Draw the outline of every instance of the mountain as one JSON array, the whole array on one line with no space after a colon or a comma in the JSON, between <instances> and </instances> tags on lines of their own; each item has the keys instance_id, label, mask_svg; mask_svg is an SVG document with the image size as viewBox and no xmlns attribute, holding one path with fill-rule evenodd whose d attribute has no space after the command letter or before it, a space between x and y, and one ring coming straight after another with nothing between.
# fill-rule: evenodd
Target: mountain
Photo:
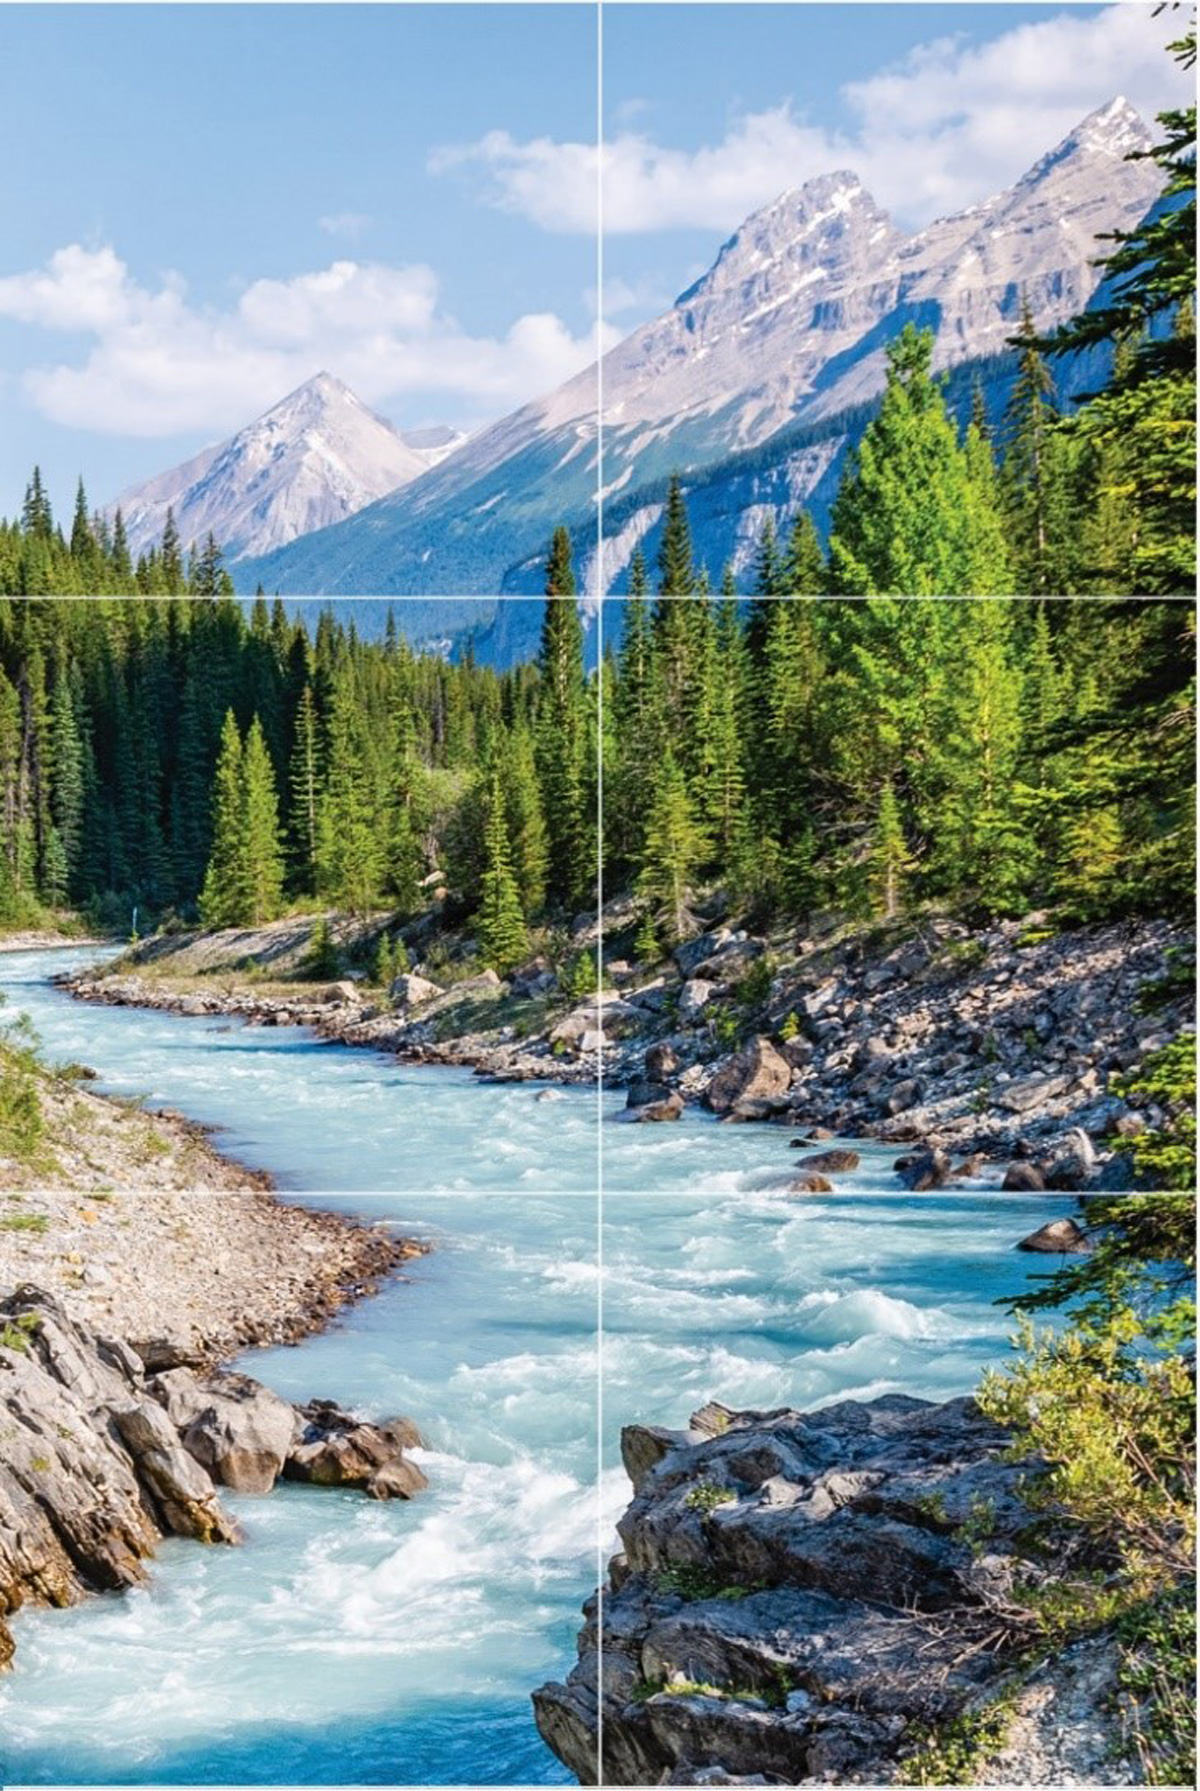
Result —
<instances>
[{"instance_id":1,"label":"mountain","mask_svg":"<svg viewBox=\"0 0 1200 1791\"><path fill-rule=\"evenodd\" d=\"M268 552L312 531L343 520L434 466L465 439L452 430L422 430L403 437L329 373L320 372L223 444L205 449L189 461L121 494L108 513L120 507L134 557L160 538L168 506L173 508L181 538L186 545L212 532L230 559Z\"/></svg>"},{"instance_id":2,"label":"mountain","mask_svg":"<svg viewBox=\"0 0 1200 1791\"><path fill-rule=\"evenodd\" d=\"M352 518L234 570L242 585L290 591L357 593L536 592L546 544L556 521L571 522L582 551L586 589L618 587L632 547L656 518L653 498L638 510L637 495L675 468L694 478L738 451L754 451L786 430L809 429L848 413L858 421L816 433L788 486L792 505L829 479L884 383L886 347L909 320L935 330L935 363L944 369L1001 352L1018 324L1023 291L1043 331L1083 309L1097 286L1098 235L1138 223L1160 194L1161 176L1154 163L1124 159L1150 142L1146 126L1120 97L1092 113L1009 190L905 237L848 170L820 176L751 216L721 249L711 269L665 312L608 352L602 364L605 526L602 569L594 563L596 440L597 374L594 368L475 436L441 465Z\"/></svg>"}]
</instances>

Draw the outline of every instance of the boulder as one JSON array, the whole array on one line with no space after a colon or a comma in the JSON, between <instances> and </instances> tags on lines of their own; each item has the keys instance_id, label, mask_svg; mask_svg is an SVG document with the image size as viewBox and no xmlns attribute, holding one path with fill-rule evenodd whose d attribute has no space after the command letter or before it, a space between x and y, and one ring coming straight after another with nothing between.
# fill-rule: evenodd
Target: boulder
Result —
<instances>
[{"instance_id":1,"label":"boulder","mask_svg":"<svg viewBox=\"0 0 1200 1791\"><path fill-rule=\"evenodd\" d=\"M663 1041L650 1046L645 1053L644 1068L647 1079L653 1082L662 1082L681 1068L679 1056L669 1042Z\"/></svg>"},{"instance_id":2,"label":"boulder","mask_svg":"<svg viewBox=\"0 0 1200 1791\"><path fill-rule=\"evenodd\" d=\"M710 1081L705 1096L708 1106L718 1114L728 1113L741 1099L754 1099L786 1094L791 1082L791 1067L767 1037L759 1035L743 1050L722 1063Z\"/></svg>"},{"instance_id":3,"label":"boulder","mask_svg":"<svg viewBox=\"0 0 1200 1791\"><path fill-rule=\"evenodd\" d=\"M375 1498L408 1497L428 1484L421 1470L403 1457L404 1447L421 1444L419 1434L408 1419L394 1418L379 1424L355 1418L329 1400L315 1400L298 1409L298 1435L285 1462L284 1477L312 1484L361 1488ZM403 1463L406 1473L380 1472L397 1468Z\"/></svg>"},{"instance_id":4,"label":"boulder","mask_svg":"<svg viewBox=\"0 0 1200 1791\"><path fill-rule=\"evenodd\" d=\"M1096 1153L1086 1132L1077 1127L1069 1132L1066 1140L1067 1150L1053 1161L1046 1175L1046 1184L1049 1189L1072 1191L1083 1189L1089 1184L1097 1163Z\"/></svg>"},{"instance_id":5,"label":"boulder","mask_svg":"<svg viewBox=\"0 0 1200 1791\"><path fill-rule=\"evenodd\" d=\"M943 1187L950 1179L953 1172L950 1158L940 1148L930 1148L899 1159L895 1165L897 1174L905 1187L912 1191L927 1191Z\"/></svg>"},{"instance_id":6,"label":"boulder","mask_svg":"<svg viewBox=\"0 0 1200 1791\"><path fill-rule=\"evenodd\" d=\"M791 1193L827 1193L833 1191L833 1185L824 1175L817 1173L808 1173L794 1179L788 1183L787 1191Z\"/></svg>"},{"instance_id":7,"label":"boulder","mask_svg":"<svg viewBox=\"0 0 1200 1791\"><path fill-rule=\"evenodd\" d=\"M685 1023L699 1018L715 991L716 984L699 977L694 977L685 982L680 993L678 1008L679 1019Z\"/></svg>"},{"instance_id":8,"label":"boulder","mask_svg":"<svg viewBox=\"0 0 1200 1791\"><path fill-rule=\"evenodd\" d=\"M1042 1191L1045 1187L1045 1181L1041 1171L1035 1164L1024 1162L1014 1162L1009 1165L1001 1185L1002 1191Z\"/></svg>"},{"instance_id":9,"label":"boulder","mask_svg":"<svg viewBox=\"0 0 1200 1791\"><path fill-rule=\"evenodd\" d=\"M413 972L408 972L395 976L390 987L390 997L394 1005L406 1008L418 1006L446 992L440 985Z\"/></svg>"},{"instance_id":10,"label":"boulder","mask_svg":"<svg viewBox=\"0 0 1200 1791\"><path fill-rule=\"evenodd\" d=\"M996 1096L997 1103L1008 1111L1018 1114L1026 1113L1066 1094L1070 1087L1070 1079L1064 1075L1039 1075L1016 1080L999 1090Z\"/></svg>"},{"instance_id":11,"label":"boulder","mask_svg":"<svg viewBox=\"0 0 1200 1791\"><path fill-rule=\"evenodd\" d=\"M1050 1221L1020 1241L1016 1246L1020 1251L1056 1254L1080 1254L1090 1252L1091 1246L1085 1233L1074 1220L1067 1217Z\"/></svg>"},{"instance_id":12,"label":"boulder","mask_svg":"<svg viewBox=\"0 0 1200 1791\"><path fill-rule=\"evenodd\" d=\"M796 1167L801 1170L821 1175L851 1172L859 1167L861 1159L859 1153L849 1148L838 1148L820 1152L799 1159Z\"/></svg>"},{"instance_id":13,"label":"boulder","mask_svg":"<svg viewBox=\"0 0 1200 1791\"><path fill-rule=\"evenodd\" d=\"M162 1402L187 1451L217 1483L241 1492L264 1493L271 1490L281 1473L297 1427L293 1407L269 1389L245 1375L228 1373L202 1383L184 1367L159 1375L150 1388Z\"/></svg>"},{"instance_id":14,"label":"boulder","mask_svg":"<svg viewBox=\"0 0 1200 1791\"><path fill-rule=\"evenodd\" d=\"M920 1105L924 1097L923 1087L918 1080L910 1078L899 1081L892 1085L885 1098L884 1105L888 1114L894 1116L898 1115Z\"/></svg>"},{"instance_id":15,"label":"boulder","mask_svg":"<svg viewBox=\"0 0 1200 1791\"><path fill-rule=\"evenodd\" d=\"M355 983L347 978L326 986L319 999L326 1005L346 1006L357 1003L360 998L360 993Z\"/></svg>"}]
</instances>

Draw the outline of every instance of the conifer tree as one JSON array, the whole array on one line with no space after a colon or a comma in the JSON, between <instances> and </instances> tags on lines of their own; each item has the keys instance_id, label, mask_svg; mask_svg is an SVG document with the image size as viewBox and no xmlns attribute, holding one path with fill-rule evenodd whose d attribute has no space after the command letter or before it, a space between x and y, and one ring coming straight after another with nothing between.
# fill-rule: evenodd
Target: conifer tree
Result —
<instances>
[{"instance_id":1,"label":"conifer tree","mask_svg":"<svg viewBox=\"0 0 1200 1791\"><path fill-rule=\"evenodd\" d=\"M317 865L318 825L322 788L322 756L319 724L311 684L305 683L296 713L290 779L290 833L293 861L296 867L298 886L309 893L315 889Z\"/></svg>"},{"instance_id":2,"label":"conifer tree","mask_svg":"<svg viewBox=\"0 0 1200 1791\"><path fill-rule=\"evenodd\" d=\"M879 414L868 426L833 505L830 550L832 583L839 592L858 595L954 595L1007 594L1012 588L1002 526L993 497L958 440L939 385L931 373L933 336L909 324L889 349L887 383Z\"/></svg>"},{"instance_id":3,"label":"conifer tree","mask_svg":"<svg viewBox=\"0 0 1200 1791\"><path fill-rule=\"evenodd\" d=\"M676 941L685 935L689 919L688 898L694 877L710 849L704 829L695 816L684 773L669 749L665 756L649 810L637 886L640 897L653 906L670 937Z\"/></svg>"},{"instance_id":4,"label":"conifer tree","mask_svg":"<svg viewBox=\"0 0 1200 1791\"><path fill-rule=\"evenodd\" d=\"M782 594L788 596L825 594L829 588L829 577L817 530L809 511L801 509L796 515L790 528L782 571Z\"/></svg>"},{"instance_id":5,"label":"conifer tree","mask_svg":"<svg viewBox=\"0 0 1200 1791\"><path fill-rule=\"evenodd\" d=\"M317 850L317 893L355 915L366 916L379 898L385 841L377 821L368 771L369 759L365 737L365 719L348 669L335 679L327 733L326 776L318 811Z\"/></svg>"},{"instance_id":6,"label":"conifer tree","mask_svg":"<svg viewBox=\"0 0 1200 1791\"><path fill-rule=\"evenodd\" d=\"M585 759L587 740L582 627L574 595L548 595L545 604L539 654L535 750L546 836L548 882L558 901L570 903L588 886L590 867L588 860L588 820L585 811Z\"/></svg>"},{"instance_id":7,"label":"conifer tree","mask_svg":"<svg viewBox=\"0 0 1200 1791\"><path fill-rule=\"evenodd\" d=\"M242 832L239 868L241 919L248 924L259 925L279 914L284 869L274 772L260 720L256 714L247 733L242 760Z\"/></svg>"},{"instance_id":8,"label":"conifer tree","mask_svg":"<svg viewBox=\"0 0 1200 1791\"><path fill-rule=\"evenodd\" d=\"M241 924L244 918L242 866L244 831L244 807L241 739L234 714L231 708L226 714L222 730L213 787L212 847L200 897L200 913L207 927L222 928Z\"/></svg>"},{"instance_id":9,"label":"conifer tree","mask_svg":"<svg viewBox=\"0 0 1200 1791\"><path fill-rule=\"evenodd\" d=\"M697 587L693 562L689 522L680 477L674 473L669 483L663 532L658 555L659 593L661 597L674 598L691 596Z\"/></svg>"},{"instance_id":10,"label":"conifer tree","mask_svg":"<svg viewBox=\"0 0 1200 1791\"><path fill-rule=\"evenodd\" d=\"M519 887L513 869L509 844L506 805L499 768L492 770L488 784L484 838L485 864L481 882L481 899L475 922L481 953L485 962L503 975L516 966L527 953L528 942Z\"/></svg>"},{"instance_id":11,"label":"conifer tree","mask_svg":"<svg viewBox=\"0 0 1200 1791\"><path fill-rule=\"evenodd\" d=\"M869 862L869 880L871 912L880 918L892 919L900 912L903 886L911 861L906 844L900 810L892 780L888 778L882 788L871 843Z\"/></svg>"},{"instance_id":12,"label":"conifer tree","mask_svg":"<svg viewBox=\"0 0 1200 1791\"><path fill-rule=\"evenodd\" d=\"M560 526L555 529L545 572L545 596L550 597L572 597L576 595L576 587L570 535L566 527Z\"/></svg>"}]
</instances>

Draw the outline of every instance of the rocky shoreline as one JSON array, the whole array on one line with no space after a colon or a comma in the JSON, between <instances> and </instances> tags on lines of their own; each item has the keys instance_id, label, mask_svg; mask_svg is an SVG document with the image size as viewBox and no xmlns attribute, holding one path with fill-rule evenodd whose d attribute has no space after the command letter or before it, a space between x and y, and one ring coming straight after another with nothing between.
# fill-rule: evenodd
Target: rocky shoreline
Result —
<instances>
[{"instance_id":1,"label":"rocky shoreline","mask_svg":"<svg viewBox=\"0 0 1200 1791\"><path fill-rule=\"evenodd\" d=\"M372 1499L411 1498L428 1483L404 1450L420 1444L420 1435L406 1418L367 1423L322 1400L297 1408L245 1374L198 1373L181 1364L155 1371L146 1356L119 1338L102 1335L71 1317L60 1299L26 1283L0 1303L0 1669L11 1662L16 1644L6 1619L24 1605L69 1606L91 1593L124 1589L142 1583L160 1541L172 1535L214 1545L240 1542L239 1526L223 1505L219 1489L267 1494L280 1478L361 1490Z\"/></svg>"},{"instance_id":2,"label":"rocky shoreline","mask_svg":"<svg viewBox=\"0 0 1200 1791\"><path fill-rule=\"evenodd\" d=\"M1023 1469L1005 1457L1008 1437L966 1397L939 1404L896 1394L809 1411L735 1411L713 1402L694 1415L686 1432L634 1425L622 1434L622 1454L635 1496L618 1526L623 1550L610 1563L608 1582L586 1606L578 1662L565 1683L546 1683L533 1696L536 1721L547 1744L583 1784L683 1784L930 1783L919 1769L920 1753L948 1722L978 1738L970 1782L1005 1784L1122 1784L1142 1781L1115 1708L1117 1658L1114 1643L1102 1635L1032 1662L1005 1623L1015 1576L1031 1571L1020 1542L1031 1516L1018 1494Z\"/></svg>"},{"instance_id":3,"label":"rocky shoreline","mask_svg":"<svg viewBox=\"0 0 1200 1791\"><path fill-rule=\"evenodd\" d=\"M1194 1028L1193 994L1174 968L1195 950L1191 933L1166 921L1128 921L1061 932L1035 914L974 930L946 918L895 927L759 936L729 925L708 924L649 974L627 959L606 955L604 989L572 1004L545 959L534 959L505 982L488 969L443 986L418 971L399 975L386 993L349 977L323 985L257 987L244 976L247 961L287 977L302 963L303 932L294 921L232 935L185 935L146 941L114 971L64 979L81 1000L308 1027L330 1042L385 1050L409 1061L467 1066L490 1080L595 1083L599 1075L629 1091L625 1120L662 1123L699 1102L730 1122L764 1122L799 1128L812 1139L869 1138L896 1145L899 1185L931 1188L1000 1164L1012 1189L1137 1188L1125 1157L1113 1152L1114 1138L1162 1125L1161 1112L1129 1105L1114 1085L1159 1046ZM581 951L628 935L635 910L621 897L573 940Z\"/></svg>"},{"instance_id":4,"label":"rocky shoreline","mask_svg":"<svg viewBox=\"0 0 1200 1791\"><path fill-rule=\"evenodd\" d=\"M174 1534L222 1544L238 1541L237 1526L221 1506L219 1488L266 1493L280 1477L361 1489L371 1498L411 1497L426 1484L419 1468L404 1452L421 1441L408 1418L369 1424L322 1400L296 1408L250 1378L217 1366L248 1346L294 1343L327 1327L345 1305L373 1294L426 1246L344 1214L283 1203L265 1190L240 1188L222 1192L44 1192L0 1196L0 1663L12 1658L12 1637L3 1619L24 1604L65 1605L94 1592L140 1584L161 1538Z\"/></svg>"}]
</instances>

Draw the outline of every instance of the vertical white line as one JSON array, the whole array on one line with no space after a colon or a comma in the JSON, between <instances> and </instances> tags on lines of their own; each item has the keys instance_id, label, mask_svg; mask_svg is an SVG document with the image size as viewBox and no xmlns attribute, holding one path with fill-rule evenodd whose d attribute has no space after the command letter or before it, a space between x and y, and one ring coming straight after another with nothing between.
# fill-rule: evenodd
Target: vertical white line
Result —
<instances>
[{"instance_id":1,"label":"vertical white line","mask_svg":"<svg viewBox=\"0 0 1200 1791\"><path fill-rule=\"evenodd\" d=\"M603 211L604 75L603 0L596 0L596 227L595 250L596 282L596 535L595 582L597 602L597 796L596 805L597 991L603 964L604 846L604 699L603 452L603 405L602 337L604 310L604 215ZM603 1478L604 1456L604 1223L603 1148L605 1035L601 1025L597 1078L596 1209L597 1292L596 1297L596 1550L597 1576L596 1775L599 1786L604 1784L603 1753L603 1722L605 1553Z\"/></svg>"}]
</instances>

